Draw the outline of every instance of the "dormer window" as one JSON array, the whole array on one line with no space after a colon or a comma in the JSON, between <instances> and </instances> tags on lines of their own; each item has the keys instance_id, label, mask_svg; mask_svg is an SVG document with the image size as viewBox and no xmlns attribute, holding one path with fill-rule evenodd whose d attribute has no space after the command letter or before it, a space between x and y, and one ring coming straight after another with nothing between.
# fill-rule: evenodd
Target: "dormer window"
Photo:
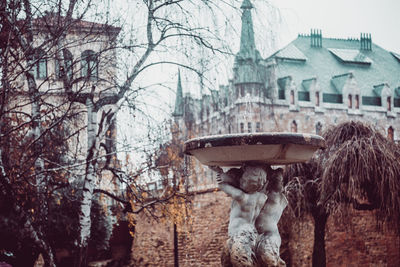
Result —
<instances>
[{"instance_id":1,"label":"dormer window","mask_svg":"<svg viewBox=\"0 0 400 267\"><path fill-rule=\"evenodd\" d=\"M387 110L390 111L391 111L391 97L387 97Z\"/></svg>"},{"instance_id":2,"label":"dormer window","mask_svg":"<svg viewBox=\"0 0 400 267\"><path fill-rule=\"evenodd\" d=\"M316 105L317 107L320 106L320 97L319 92L317 92L315 93Z\"/></svg>"},{"instance_id":3,"label":"dormer window","mask_svg":"<svg viewBox=\"0 0 400 267\"><path fill-rule=\"evenodd\" d=\"M359 109L359 95L355 95L355 109Z\"/></svg>"},{"instance_id":4,"label":"dormer window","mask_svg":"<svg viewBox=\"0 0 400 267\"><path fill-rule=\"evenodd\" d=\"M351 109L352 107L352 96L350 93L348 96L348 108Z\"/></svg>"}]
</instances>

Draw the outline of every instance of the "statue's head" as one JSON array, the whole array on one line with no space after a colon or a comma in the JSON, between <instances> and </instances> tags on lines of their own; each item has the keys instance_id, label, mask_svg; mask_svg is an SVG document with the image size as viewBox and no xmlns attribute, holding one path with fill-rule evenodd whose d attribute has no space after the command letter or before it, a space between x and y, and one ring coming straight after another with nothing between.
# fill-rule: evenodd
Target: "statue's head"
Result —
<instances>
[{"instance_id":1,"label":"statue's head","mask_svg":"<svg viewBox=\"0 0 400 267\"><path fill-rule=\"evenodd\" d=\"M243 173L241 178L240 179L240 188L244 191L248 193L257 192L255 191L260 191L266 182L267 177L267 173L266 172L263 168L254 166L244 166L243 169Z\"/></svg>"}]
</instances>

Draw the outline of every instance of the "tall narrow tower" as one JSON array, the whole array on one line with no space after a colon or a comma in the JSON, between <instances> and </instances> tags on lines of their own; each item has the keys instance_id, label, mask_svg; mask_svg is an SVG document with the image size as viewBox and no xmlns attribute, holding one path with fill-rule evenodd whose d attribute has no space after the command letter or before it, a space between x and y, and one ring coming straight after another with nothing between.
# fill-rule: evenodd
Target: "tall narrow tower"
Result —
<instances>
[{"instance_id":1,"label":"tall narrow tower","mask_svg":"<svg viewBox=\"0 0 400 267\"><path fill-rule=\"evenodd\" d=\"M241 6L242 12L242 22L240 42L240 50L236 55L233 69L234 75L233 83L234 83L236 92L233 94L238 98L248 95L257 96L263 96L264 93L265 75L264 67L260 64L262 59L259 52L256 48L251 10L253 6L250 0L244 0Z\"/></svg>"}]
</instances>

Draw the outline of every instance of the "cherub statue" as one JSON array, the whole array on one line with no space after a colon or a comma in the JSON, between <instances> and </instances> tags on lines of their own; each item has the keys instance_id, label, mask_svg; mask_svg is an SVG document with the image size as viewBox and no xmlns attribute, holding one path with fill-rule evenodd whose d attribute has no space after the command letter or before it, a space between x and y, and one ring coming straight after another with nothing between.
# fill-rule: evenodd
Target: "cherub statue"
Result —
<instances>
[{"instance_id":1,"label":"cherub statue","mask_svg":"<svg viewBox=\"0 0 400 267\"><path fill-rule=\"evenodd\" d=\"M232 198L230 217L228 229L228 234L229 238L224 249L221 259L223 266L256 266L257 262L255 253L258 234L255 225L256 220L267 199L267 195L264 193L263 186L266 185L266 171L260 167L246 165L240 169L232 169L225 173L218 167L212 167L210 168L218 173L217 177L218 187Z\"/></svg>"},{"instance_id":2,"label":"cherub statue","mask_svg":"<svg viewBox=\"0 0 400 267\"><path fill-rule=\"evenodd\" d=\"M259 266L286 266L285 262L280 257L279 251L281 243L281 238L277 226L283 211L287 207L288 202L284 194L283 195L282 169L272 170L268 165L268 183L264 192L267 196L267 199L255 222L256 228L259 234L257 239L257 243L255 253L256 253Z\"/></svg>"},{"instance_id":3,"label":"cherub statue","mask_svg":"<svg viewBox=\"0 0 400 267\"><path fill-rule=\"evenodd\" d=\"M287 205L287 200L283 193L282 176L282 169L272 170L270 166L261 167L257 166L244 165L241 169L231 169L225 173L218 167L212 167L210 168L218 173L217 177L218 187L232 198L230 218L228 229L228 234L229 238L223 250L221 261L223 267L234 266L286 266L284 261L280 257L279 251L281 243L281 240L277 225L284 209Z\"/></svg>"}]
</instances>

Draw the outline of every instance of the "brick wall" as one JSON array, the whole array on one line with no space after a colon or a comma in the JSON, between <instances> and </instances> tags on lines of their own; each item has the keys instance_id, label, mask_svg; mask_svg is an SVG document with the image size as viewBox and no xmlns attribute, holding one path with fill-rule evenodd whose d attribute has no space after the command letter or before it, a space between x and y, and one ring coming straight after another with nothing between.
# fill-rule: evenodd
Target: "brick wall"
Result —
<instances>
[{"instance_id":1,"label":"brick wall","mask_svg":"<svg viewBox=\"0 0 400 267\"><path fill-rule=\"evenodd\" d=\"M326 241L327 259L327 267L340 266L352 267L361 266L382 266L393 267L400 266L400 236L394 232L383 228L384 234L380 233L376 226L376 220L371 211L352 211L352 217L349 222L345 223L339 221L335 218L330 218L328 221Z\"/></svg>"},{"instance_id":2,"label":"brick wall","mask_svg":"<svg viewBox=\"0 0 400 267\"><path fill-rule=\"evenodd\" d=\"M339 266L366 266L395 267L400 266L400 238L397 234L386 229L383 235L377 231L373 213L368 211L353 211L351 219L345 222L337 221L340 219L330 216L326 231L326 254L328 267ZM193 224L186 227L178 227L179 266L220 266L220 251L227 237L230 206L230 199L222 192L212 192L193 196ZM132 253L133 258L137 261L135 266L174 266L173 229L172 223L157 223L143 216L138 219ZM286 229L280 227L282 242L281 253L288 266L311 266L313 243L313 221L312 217L307 217L301 222L295 222Z\"/></svg>"},{"instance_id":3,"label":"brick wall","mask_svg":"<svg viewBox=\"0 0 400 267\"><path fill-rule=\"evenodd\" d=\"M173 234L173 224L170 222L157 222L153 219L148 218L142 213L137 219L137 224L135 228L135 233L132 248L132 258L135 266L174 266Z\"/></svg>"}]
</instances>

